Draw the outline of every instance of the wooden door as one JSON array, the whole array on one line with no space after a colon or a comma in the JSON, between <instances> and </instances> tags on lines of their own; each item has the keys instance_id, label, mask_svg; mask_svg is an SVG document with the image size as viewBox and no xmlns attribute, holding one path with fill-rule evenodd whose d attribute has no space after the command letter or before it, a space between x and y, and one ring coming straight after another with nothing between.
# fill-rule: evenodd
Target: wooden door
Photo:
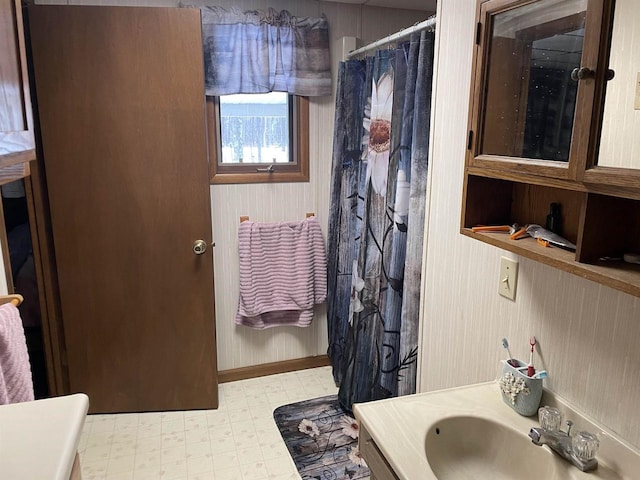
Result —
<instances>
[{"instance_id":1,"label":"wooden door","mask_svg":"<svg viewBox=\"0 0 640 480\"><path fill-rule=\"evenodd\" d=\"M40 124L71 391L88 393L92 412L125 412L217 408L217 385L212 248L199 256L192 251L195 240L202 239L211 246L211 220L205 128L205 107L200 17L196 9L55 6L31 6L29 12L35 78Z\"/></svg>"}]
</instances>

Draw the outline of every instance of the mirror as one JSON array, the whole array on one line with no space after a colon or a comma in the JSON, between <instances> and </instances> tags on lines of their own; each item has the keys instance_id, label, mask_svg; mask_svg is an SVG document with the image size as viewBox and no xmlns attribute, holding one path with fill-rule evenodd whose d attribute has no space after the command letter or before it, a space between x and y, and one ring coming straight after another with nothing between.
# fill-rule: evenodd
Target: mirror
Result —
<instances>
[{"instance_id":1,"label":"mirror","mask_svg":"<svg viewBox=\"0 0 640 480\"><path fill-rule=\"evenodd\" d=\"M486 98L481 153L487 155L494 155L560 162L568 162L574 121L578 82L571 78L572 71L580 67L583 46L587 0L542 0L498 13L493 17L486 86Z\"/></svg>"},{"instance_id":2,"label":"mirror","mask_svg":"<svg viewBox=\"0 0 640 480\"><path fill-rule=\"evenodd\" d=\"M606 84L605 104L598 161L598 166L640 169L640 38L637 33L637 27L640 23L640 10L637 0L616 0L615 6L609 66L615 73L615 77Z\"/></svg>"}]
</instances>

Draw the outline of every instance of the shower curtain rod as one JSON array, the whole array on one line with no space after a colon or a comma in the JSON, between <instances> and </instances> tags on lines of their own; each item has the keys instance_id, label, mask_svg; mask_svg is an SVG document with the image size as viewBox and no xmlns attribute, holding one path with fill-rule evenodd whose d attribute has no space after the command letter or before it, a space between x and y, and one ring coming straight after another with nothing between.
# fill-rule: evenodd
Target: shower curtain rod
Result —
<instances>
[{"instance_id":1,"label":"shower curtain rod","mask_svg":"<svg viewBox=\"0 0 640 480\"><path fill-rule=\"evenodd\" d=\"M435 27L436 23L436 14L424 21L407 28L376 41L358 49L352 51L347 54L347 57L350 58L354 56L398 40L410 36L412 33Z\"/></svg>"}]
</instances>

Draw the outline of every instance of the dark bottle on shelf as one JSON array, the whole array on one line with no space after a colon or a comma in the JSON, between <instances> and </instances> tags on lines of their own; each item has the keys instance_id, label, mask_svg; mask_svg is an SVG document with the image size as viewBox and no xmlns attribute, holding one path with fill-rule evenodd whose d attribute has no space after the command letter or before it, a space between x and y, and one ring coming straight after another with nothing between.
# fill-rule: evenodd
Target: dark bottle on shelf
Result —
<instances>
[{"instance_id":1,"label":"dark bottle on shelf","mask_svg":"<svg viewBox=\"0 0 640 480\"><path fill-rule=\"evenodd\" d=\"M559 203L550 203L550 212L546 218L546 229L550 231L559 235L561 234L561 218L560 209L561 207Z\"/></svg>"}]
</instances>

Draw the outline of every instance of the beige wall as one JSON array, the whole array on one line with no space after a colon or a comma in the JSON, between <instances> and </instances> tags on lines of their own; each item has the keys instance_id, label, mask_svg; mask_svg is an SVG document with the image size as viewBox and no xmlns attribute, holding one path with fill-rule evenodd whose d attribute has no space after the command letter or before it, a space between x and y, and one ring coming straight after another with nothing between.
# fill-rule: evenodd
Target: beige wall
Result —
<instances>
[{"instance_id":1,"label":"beige wall","mask_svg":"<svg viewBox=\"0 0 640 480\"><path fill-rule=\"evenodd\" d=\"M528 360L528 337L535 334L539 343L536 359L537 367L547 369L550 376L545 385L620 435L635 446L640 448L640 376L637 369L640 364L640 299L523 258L518 258L520 265L517 296L515 303L497 295L500 255L516 256L459 234L468 104L467 92L469 88L474 27L475 0L448 0L439 3L437 68L430 175L430 198L423 303L420 391L427 391L491 380L496 378L499 360L506 357L500 343L502 337L508 337L513 355Z\"/></svg>"},{"instance_id":2,"label":"beige wall","mask_svg":"<svg viewBox=\"0 0 640 480\"><path fill-rule=\"evenodd\" d=\"M248 215L252 220L266 222L304 219L307 211L316 213L326 235L328 215L334 112L334 98L320 98L310 101L310 166L311 182L302 184L256 185L215 185L211 187L213 237L216 244L214 258L217 342L218 348L218 369L223 370L325 354L327 349L326 313L323 307L318 310L312 326L308 328L288 327L259 331L233 325L238 296L237 230L240 215ZM334 72L342 55L342 36L358 37L366 43L397 31L427 18L427 14L411 11L305 0L212 0L210 4L239 7L243 9L288 9L293 15L316 16L325 13L329 21ZM177 6L178 0L39 0L35 1L41 4L163 6ZM202 4L202 0L182 0L186 4Z\"/></svg>"}]
</instances>

